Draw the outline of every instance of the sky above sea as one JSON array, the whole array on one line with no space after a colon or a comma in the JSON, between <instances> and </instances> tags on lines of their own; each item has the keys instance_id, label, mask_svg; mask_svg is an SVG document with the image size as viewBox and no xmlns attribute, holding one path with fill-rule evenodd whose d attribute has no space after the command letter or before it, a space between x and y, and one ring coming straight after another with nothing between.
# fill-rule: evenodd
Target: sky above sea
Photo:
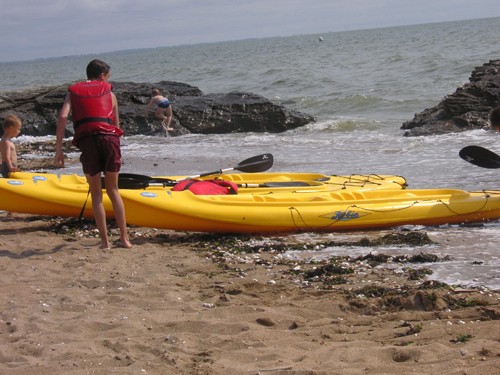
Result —
<instances>
[{"instance_id":1,"label":"sky above sea","mask_svg":"<svg viewBox=\"0 0 500 375\"><path fill-rule=\"evenodd\" d=\"M500 0L418 0L311 0L307 1L289 0L183 0L26 0L19 2L0 0L3 18L0 27L0 62L4 62L99 53L132 49L161 47L267 37L299 35L441 22L457 20L500 17Z\"/></svg>"}]
</instances>

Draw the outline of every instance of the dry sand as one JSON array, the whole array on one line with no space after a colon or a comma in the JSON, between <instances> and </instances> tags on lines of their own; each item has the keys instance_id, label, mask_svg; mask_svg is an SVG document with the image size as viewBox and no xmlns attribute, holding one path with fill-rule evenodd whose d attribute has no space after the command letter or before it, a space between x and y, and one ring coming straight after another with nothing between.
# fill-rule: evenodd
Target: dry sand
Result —
<instances>
[{"instance_id":1,"label":"dry sand","mask_svg":"<svg viewBox=\"0 0 500 375\"><path fill-rule=\"evenodd\" d=\"M131 228L132 249L113 248L108 251L98 250L98 241L90 221L83 227L74 220L18 214L10 218L0 211L0 374L75 374L416 374L497 374L500 367L499 292L484 290L462 290L412 277L412 272L395 273L371 260L338 259L337 268L323 264L302 264L286 260L280 255L289 246L287 237L269 238L218 236L179 233L142 228ZM118 239L116 229L112 229L112 239Z\"/></svg>"}]
</instances>

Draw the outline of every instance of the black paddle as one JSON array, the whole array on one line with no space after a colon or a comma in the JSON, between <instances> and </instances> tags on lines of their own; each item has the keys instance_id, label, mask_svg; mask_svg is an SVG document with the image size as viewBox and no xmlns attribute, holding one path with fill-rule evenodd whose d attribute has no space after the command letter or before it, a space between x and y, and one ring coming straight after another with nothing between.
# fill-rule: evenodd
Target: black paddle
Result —
<instances>
[{"instance_id":1,"label":"black paddle","mask_svg":"<svg viewBox=\"0 0 500 375\"><path fill-rule=\"evenodd\" d=\"M130 188L130 186L134 186L134 184L140 187L157 186L174 186L176 183L176 181L168 178L155 177L151 177L146 175L127 173L120 173L119 175L118 182L119 188Z\"/></svg>"},{"instance_id":2,"label":"black paddle","mask_svg":"<svg viewBox=\"0 0 500 375\"><path fill-rule=\"evenodd\" d=\"M203 173L199 175L191 176L185 178L177 181L178 182L184 180L202 177L217 174L221 174L225 172L236 170L243 172L252 173L262 172L266 171L272 167L274 159L272 154L263 154L261 155L255 156L247 159L241 162L236 166L231 168L221 169L216 171Z\"/></svg>"},{"instance_id":3,"label":"black paddle","mask_svg":"<svg viewBox=\"0 0 500 375\"><path fill-rule=\"evenodd\" d=\"M493 152L487 149L480 146L471 145L465 147L460 150L459 155L461 158L470 163L476 165L480 167L492 169L500 168L500 156Z\"/></svg>"},{"instance_id":4,"label":"black paddle","mask_svg":"<svg viewBox=\"0 0 500 375\"><path fill-rule=\"evenodd\" d=\"M138 189L145 188L149 186L173 186L180 181L217 174L221 174L227 171L238 170L243 172L252 173L262 172L271 168L274 160L272 154L262 154L244 160L235 167L224 169L220 169L216 171L203 173L199 175L187 177L179 180L174 180L166 178L152 177L144 175L128 173L120 173L118 182L119 188L128 189ZM265 184L260 184L264 187L273 187L272 183L267 183ZM293 186L304 186L297 183ZM284 185L280 184L279 186L290 186L292 185Z\"/></svg>"},{"instance_id":5,"label":"black paddle","mask_svg":"<svg viewBox=\"0 0 500 375\"><path fill-rule=\"evenodd\" d=\"M171 179L166 178L154 177L138 174L126 173L120 173L118 177L118 187L121 189L137 189L146 188L149 186L174 186L176 183L176 181ZM106 178L102 177L102 187L105 188L105 179Z\"/></svg>"}]
</instances>

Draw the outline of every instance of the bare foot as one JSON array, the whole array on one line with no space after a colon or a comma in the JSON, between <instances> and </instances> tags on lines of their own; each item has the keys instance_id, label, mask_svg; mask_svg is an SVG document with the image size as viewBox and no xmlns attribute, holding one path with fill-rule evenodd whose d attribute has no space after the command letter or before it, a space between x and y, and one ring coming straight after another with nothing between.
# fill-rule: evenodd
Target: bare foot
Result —
<instances>
[{"instance_id":1,"label":"bare foot","mask_svg":"<svg viewBox=\"0 0 500 375\"><path fill-rule=\"evenodd\" d=\"M126 248L132 248L133 245L132 244L128 238L126 237L124 238L120 238L120 241L121 247Z\"/></svg>"}]
</instances>

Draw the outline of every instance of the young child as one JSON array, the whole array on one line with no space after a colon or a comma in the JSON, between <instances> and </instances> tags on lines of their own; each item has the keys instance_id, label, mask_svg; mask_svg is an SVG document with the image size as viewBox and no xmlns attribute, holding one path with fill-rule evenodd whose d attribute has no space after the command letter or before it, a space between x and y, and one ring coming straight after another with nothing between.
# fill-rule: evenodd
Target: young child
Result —
<instances>
[{"instance_id":1,"label":"young child","mask_svg":"<svg viewBox=\"0 0 500 375\"><path fill-rule=\"evenodd\" d=\"M12 140L20 134L21 126L21 120L17 116L13 115L8 115L5 119L2 127L4 132L0 142L0 149L2 161L1 168L1 173L4 178L8 178L10 172L18 171L17 163L17 159L16 148Z\"/></svg>"},{"instance_id":2,"label":"young child","mask_svg":"<svg viewBox=\"0 0 500 375\"><path fill-rule=\"evenodd\" d=\"M146 108L145 114L146 120L149 114L150 108L154 105L158 106L155 111L155 119L162 120L161 125L165 130L168 137L168 131L174 129L170 125L172 118L172 107L168 99L162 95L159 89L155 88L152 91L152 97Z\"/></svg>"}]
</instances>

